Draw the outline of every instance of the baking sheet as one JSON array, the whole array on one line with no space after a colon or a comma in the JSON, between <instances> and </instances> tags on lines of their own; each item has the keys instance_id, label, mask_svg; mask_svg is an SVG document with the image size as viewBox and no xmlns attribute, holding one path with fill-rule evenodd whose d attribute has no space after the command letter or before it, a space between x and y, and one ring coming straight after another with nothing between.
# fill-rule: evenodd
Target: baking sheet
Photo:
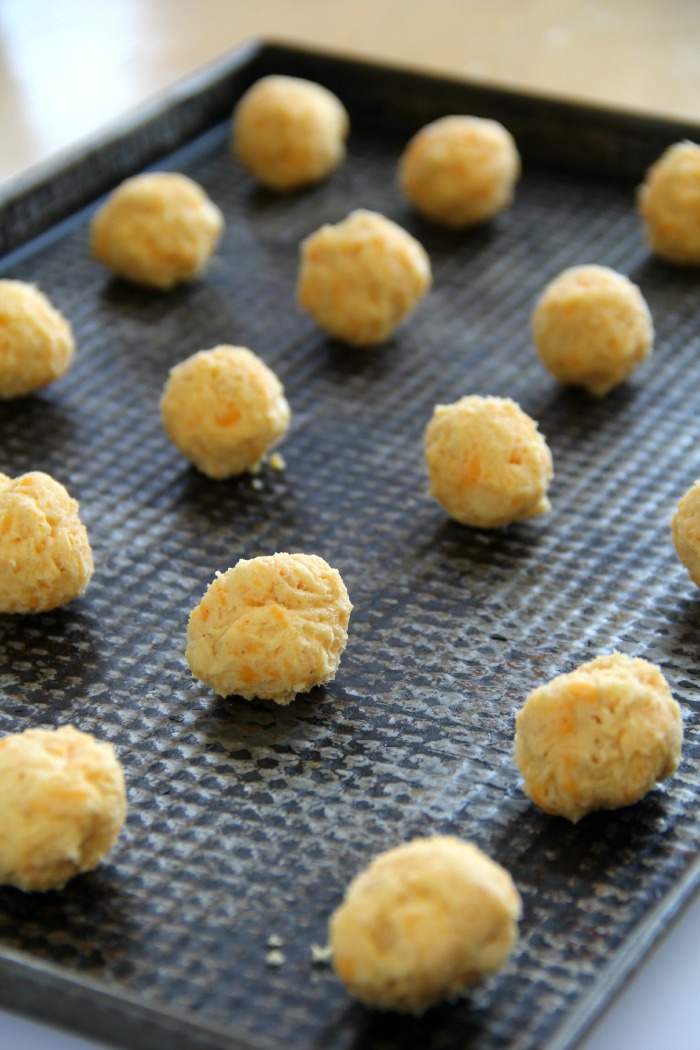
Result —
<instances>
[{"instance_id":1,"label":"baking sheet","mask_svg":"<svg viewBox=\"0 0 700 1050\"><path fill-rule=\"evenodd\" d=\"M649 160L688 129L269 46L247 49L38 180L4 191L2 275L36 282L72 321L78 342L77 363L63 379L33 398L3 405L0 415L0 470L13 475L35 468L53 473L79 500L95 553L96 574L85 597L60 611L33 618L0 617L0 731L73 723L115 743L129 782L130 820L109 861L56 895L0 890L0 1001L131 1047L276 1047L558 1050L569 1045L695 885L698 829L697 662L698 598L671 546L668 524L675 502L699 473L697 435L700 347L696 274L667 267L649 257L634 210L634 187ZM327 920L351 876L381 849L436 831L471 838L512 872L526 905L519 944L505 972L419 1020L368 1011L349 1000L329 969L312 965L311 947L325 943ZM575 828L537 812L523 796L512 758L513 715L535 684L613 647L660 662L684 711L684 764L671 782L628 810L591 816ZM336 681L285 708L216 697L191 677L183 656L187 616L215 573L245 557L287 549L319 553L342 572L354 604L349 643ZM473 392L511 396L539 422L555 457L551 515L494 533L452 524L427 496L421 434L435 403ZM432 258L435 289L389 344L368 354L327 340L293 302L299 241L324 221L337 221L357 206L379 210L418 236ZM169 368L189 354L224 341L251 346L280 374L294 413L284 472L215 484L188 467L161 432L157 404ZM220 250L202 281L164 296L113 280L87 256L87 225L94 197L148 164L185 172L198 180L225 212L227 227ZM655 353L630 382L601 402L557 386L537 362L528 333L531 305L547 279L579 261L613 265L641 286L658 331ZM395 162L408 134L433 116L458 110L495 116L513 129L526 163L515 206L487 227L460 235L438 230L419 220L395 190ZM269 70L308 76L336 90L352 113L348 161L327 184L283 199L258 189L228 154L228 113L246 85ZM282 939L283 966L266 964L270 936Z\"/></svg>"}]
</instances>

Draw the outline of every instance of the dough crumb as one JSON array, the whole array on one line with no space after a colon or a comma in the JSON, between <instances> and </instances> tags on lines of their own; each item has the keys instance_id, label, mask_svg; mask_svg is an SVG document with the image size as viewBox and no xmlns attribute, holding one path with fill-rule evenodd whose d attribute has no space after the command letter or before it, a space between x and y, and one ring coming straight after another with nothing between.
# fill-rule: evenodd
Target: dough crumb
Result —
<instances>
[{"instance_id":1,"label":"dough crumb","mask_svg":"<svg viewBox=\"0 0 700 1050\"><path fill-rule=\"evenodd\" d=\"M0 837L0 883L26 891L59 890L75 875L95 869L115 844L126 816L126 794L122 770L112 746L70 726L55 730L31 729L0 738L0 794L3 810Z\"/></svg>"},{"instance_id":2,"label":"dough crumb","mask_svg":"<svg viewBox=\"0 0 700 1050\"><path fill-rule=\"evenodd\" d=\"M182 174L166 172L135 175L117 187L95 215L91 224L91 249L93 257L115 273L129 281L165 291L199 276L217 247L224 225L224 219L220 210L197 183Z\"/></svg>"},{"instance_id":3,"label":"dough crumb","mask_svg":"<svg viewBox=\"0 0 700 1050\"><path fill-rule=\"evenodd\" d=\"M49 611L67 603L85 592L94 571L93 557L87 533L79 517L79 506L63 486L49 475L41 472L32 472L13 479L0 474L0 613L31 614Z\"/></svg>"},{"instance_id":4,"label":"dough crumb","mask_svg":"<svg viewBox=\"0 0 700 1050\"><path fill-rule=\"evenodd\" d=\"M700 265L700 145L685 140L670 146L649 169L638 193L638 204L649 245L656 254L670 262L682 265Z\"/></svg>"},{"instance_id":5,"label":"dough crumb","mask_svg":"<svg viewBox=\"0 0 700 1050\"><path fill-rule=\"evenodd\" d=\"M672 538L679 559L687 570L693 582L700 588L700 481L696 481L683 496L679 503L671 521Z\"/></svg>"},{"instance_id":6,"label":"dough crumb","mask_svg":"<svg viewBox=\"0 0 700 1050\"><path fill-rule=\"evenodd\" d=\"M521 912L521 899L509 874L474 845L449 835L417 839L379 855L349 886L343 902L329 920L334 969L350 994L372 1007L419 1014L441 1000L453 998L478 979L503 968L517 938L517 925Z\"/></svg>"},{"instance_id":7,"label":"dough crumb","mask_svg":"<svg viewBox=\"0 0 700 1050\"><path fill-rule=\"evenodd\" d=\"M286 957L282 951L275 949L268 952L265 959L267 966L280 967L286 962Z\"/></svg>"},{"instance_id":8,"label":"dough crumb","mask_svg":"<svg viewBox=\"0 0 700 1050\"><path fill-rule=\"evenodd\" d=\"M536 305L532 319L533 339L542 362L560 383L582 386L595 396L603 397L625 380L651 354L654 332L650 311L638 287L623 275L603 266L585 265L568 269L559 274L545 289Z\"/></svg>"},{"instance_id":9,"label":"dough crumb","mask_svg":"<svg viewBox=\"0 0 700 1050\"><path fill-rule=\"evenodd\" d=\"M400 188L417 210L428 220L457 229L484 222L507 208L512 203L514 188L520 175L520 158L512 136L501 124L493 120L461 115L445 116L425 126L411 139L400 159L398 173Z\"/></svg>"},{"instance_id":10,"label":"dough crumb","mask_svg":"<svg viewBox=\"0 0 700 1050\"><path fill-rule=\"evenodd\" d=\"M269 457L269 464L272 469L277 472L283 472L286 470L287 464L283 456L278 451Z\"/></svg>"},{"instance_id":11,"label":"dough crumb","mask_svg":"<svg viewBox=\"0 0 700 1050\"><path fill-rule=\"evenodd\" d=\"M326 179L345 159L345 142L349 129L349 117L343 105L335 95L319 84L303 79L279 75L271 75L260 79L244 94L234 110L232 144L234 154L243 166L264 185L273 190L284 192L293 191Z\"/></svg>"},{"instance_id":12,"label":"dough crumb","mask_svg":"<svg viewBox=\"0 0 700 1050\"><path fill-rule=\"evenodd\" d=\"M333 950L330 945L320 946L312 943L310 951L311 951L311 963L315 966L326 966L331 962L333 955Z\"/></svg>"},{"instance_id":13,"label":"dough crumb","mask_svg":"<svg viewBox=\"0 0 700 1050\"><path fill-rule=\"evenodd\" d=\"M162 422L168 436L181 453L203 473L213 479L222 479L238 475L246 471L259 472L259 465L265 452L285 435L292 415L282 385L273 371L248 348L223 345L196 353L173 368L166 383L160 405Z\"/></svg>"},{"instance_id":14,"label":"dough crumb","mask_svg":"<svg viewBox=\"0 0 700 1050\"><path fill-rule=\"evenodd\" d=\"M658 666L646 660L615 652L588 661L569 674L562 674L534 690L516 716L515 761L523 777L526 794L546 813L565 817L575 823L592 811L630 806L675 772L680 762L683 731L680 708Z\"/></svg>"},{"instance_id":15,"label":"dough crumb","mask_svg":"<svg viewBox=\"0 0 700 1050\"><path fill-rule=\"evenodd\" d=\"M69 323L42 292L30 284L15 280L0 280L0 398L5 400L22 397L41 389L65 374L73 361L75 345L72 329Z\"/></svg>"},{"instance_id":16,"label":"dough crumb","mask_svg":"<svg viewBox=\"0 0 700 1050\"><path fill-rule=\"evenodd\" d=\"M438 500L450 516L460 523L481 528L493 528L549 512L550 503L546 493L553 476L553 466L550 450L536 423L512 399L469 395L450 405L437 405L424 434L425 454L431 495Z\"/></svg>"},{"instance_id":17,"label":"dough crumb","mask_svg":"<svg viewBox=\"0 0 700 1050\"><path fill-rule=\"evenodd\" d=\"M348 624L352 606L340 574L316 555L277 553L273 555L240 560L235 567L216 577L189 619L186 657L193 674L221 696L237 695L249 700L257 698L288 704L297 695L333 679L346 645Z\"/></svg>"},{"instance_id":18,"label":"dough crumb","mask_svg":"<svg viewBox=\"0 0 700 1050\"><path fill-rule=\"evenodd\" d=\"M273 934L268 937L267 944L268 948L280 948L283 944L283 940L277 935Z\"/></svg>"},{"instance_id":19,"label":"dough crumb","mask_svg":"<svg viewBox=\"0 0 700 1050\"><path fill-rule=\"evenodd\" d=\"M416 307L430 287L432 279L430 261L422 245L398 225L378 213L358 209L336 225L324 225L301 244L301 261L297 293L299 303L329 335L345 343L359 347L371 347L385 342L399 325Z\"/></svg>"}]
</instances>

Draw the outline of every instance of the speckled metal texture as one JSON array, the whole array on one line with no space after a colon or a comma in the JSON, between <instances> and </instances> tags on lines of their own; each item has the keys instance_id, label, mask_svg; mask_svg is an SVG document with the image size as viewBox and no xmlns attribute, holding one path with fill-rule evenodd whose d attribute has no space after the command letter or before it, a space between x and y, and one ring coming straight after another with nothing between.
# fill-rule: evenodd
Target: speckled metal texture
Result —
<instances>
[{"instance_id":1,"label":"speckled metal texture","mask_svg":"<svg viewBox=\"0 0 700 1050\"><path fill-rule=\"evenodd\" d=\"M79 346L73 370L45 392L0 408L0 471L50 471L78 498L94 549L96 573L85 597L55 613L29 618L0 617L0 730L72 723L116 745L128 782L130 813L120 843L99 870L44 896L0 889L0 958L5 1002L131 1047L205 1048L268 1045L290 1049L542 1050L567 1046L695 882L700 761L697 737L699 595L675 557L668 526L675 502L699 473L700 324L696 273L667 267L649 257L634 208L635 179L606 178L529 159L512 209L485 228L462 234L442 232L418 220L396 190L394 172L406 129L425 111L426 82L411 77L393 135L355 101L372 93L372 69L346 78L344 96L355 122L347 163L325 185L287 198L260 191L230 157L226 123L157 164L193 175L225 211L227 226L220 250L203 279L166 296L113 280L88 256L86 212L6 259L1 275L36 282L72 321ZM325 945L327 920L350 879L377 851L437 831L472 839L510 870L525 900L521 936L508 968L457 1003L436 1008L419 1021L371 1012L351 1002L329 968L312 963L312 945ZM631 809L588 817L576 827L539 813L524 797L512 757L514 714L534 685L614 647L659 662L684 710L684 762L675 778ZM184 656L187 617L215 573L237 560L278 550L317 552L341 571L354 605L348 646L335 681L286 707L217 697L191 677ZM511 396L538 420L553 452L556 473L548 516L488 533L453 524L427 495L421 435L434 405L473 392ZM418 236L433 260L434 290L388 345L367 353L329 342L295 304L298 245L303 236L358 207L380 210ZM294 411L293 427L283 447L287 470L213 483L187 466L160 429L158 402L169 368L196 350L226 342L251 346L278 372ZM656 321L656 350L631 381L601 401L558 387L537 361L528 329L532 304L545 282L565 266L583 261L611 265L639 283ZM322 79L312 60L295 55L287 67ZM282 966L266 961L276 937L281 942Z\"/></svg>"}]
</instances>

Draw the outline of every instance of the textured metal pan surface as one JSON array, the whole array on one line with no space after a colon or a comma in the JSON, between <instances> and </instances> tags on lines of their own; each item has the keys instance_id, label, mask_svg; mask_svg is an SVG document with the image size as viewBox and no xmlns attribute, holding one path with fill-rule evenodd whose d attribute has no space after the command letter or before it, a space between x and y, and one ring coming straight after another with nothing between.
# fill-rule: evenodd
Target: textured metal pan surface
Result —
<instances>
[{"instance_id":1,"label":"textured metal pan surface","mask_svg":"<svg viewBox=\"0 0 700 1050\"><path fill-rule=\"evenodd\" d=\"M228 225L220 250L201 281L163 296L111 279L87 254L87 211L6 258L0 273L37 283L73 323L79 351L71 372L43 393L0 408L0 471L50 471L79 499L95 553L96 573L85 597L55 613L29 618L0 617L0 731L72 723L115 744L128 777L130 814L118 846L98 871L44 897L0 889L0 964L21 1006L40 1013L51 988L76 1004L72 1024L130 1046L159 1046L167 1029L172 1047L233 1047L262 1041L291 1050L420 1047L430 1050L536 1050L568 1044L610 985L633 963L641 930L657 930L693 883L698 834L698 597L673 551L668 524L675 502L700 472L697 436L700 378L697 274L665 266L649 257L634 208L635 179L589 174L563 148L560 164L528 155L514 207L486 228L457 236L417 220L394 186L395 165L409 127L424 122L428 81L403 77L394 130L365 101L394 75L368 66L361 77L335 62L263 48L268 66L320 78L330 69L355 121L347 162L326 184L306 193L279 198L257 189L229 155L226 122L156 164L194 176L224 211ZM311 946L325 944L327 920L351 876L381 849L436 831L473 839L512 872L526 905L519 944L507 969L458 1003L433 1010L419 1021L372 1013L350 1002L330 970L312 965ZM659 662L683 708L686 730L683 765L674 779L631 809L589 817L576 827L538 813L523 796L512 757L513 715L535 684L613 647ZM246 557L278 550L318 552L341 571L354 605L348 646L336 681L287 707L216 698L190 675L183 655L187 616L215 573ZM435 404L471 392L511 396L538 421L554 455L553 511L548 516L491 533L452 524L427 496L421 434ZM298 246L304 235L358 207L379 210L417 235L432 257L435 289L389 344L371 352L349 350L326 339L294 304ZM160 427L158 402L169 368L193 352L221 343L249 345L279 373L295 414L282 472L215 484L182 461ZM532 304L547 279L579 261L611 265L641 285L658 333L654 355L629 383L601 402L557 386L537 361L528 331ZM266 964L270 936L282 940L283 966ZM252 65L240 74L249 81L264 67ZM641 132L637 156L651 148ZM480 92L464 88L466 107Z\"/></svg>"}]
</instances>

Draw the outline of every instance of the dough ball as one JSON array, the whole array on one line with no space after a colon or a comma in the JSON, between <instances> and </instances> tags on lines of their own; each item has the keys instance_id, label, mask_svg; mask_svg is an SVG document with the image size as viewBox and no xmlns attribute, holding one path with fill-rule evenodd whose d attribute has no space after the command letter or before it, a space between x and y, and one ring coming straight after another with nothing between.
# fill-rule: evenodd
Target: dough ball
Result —
<instances>
[{"instance_id":1,"label":"dough ball","mask_svg":"<svg viewBox=\"0 0 700 1050\"><path fill-rule=\"evenodd\" d=\"M273 555L241 560L224 574L219 573L189 618L186 658L194 675L222 696L235 694L247 699L269 699L287 705L296 695L333 679L346 644L351 605L342 577L321 558L314 555L277 553Z\"/></svg>"},{"instance_id":2,"label":"dough ball","mask_svg":"<svg viewBox=\"0 0 700 1050\"><path fill-rule=\"evenodd\" d=\"M520 159L512 136L501 124L493 120L467 116L447 116L424 126L409 142L399 162L398 176L401 190L419 212L427 219L452 228L463 228L486 221L511 205L515 185L520 175Z\"/></svg>"},{"instance_id":3,"label":"dough ball","mask_svg":"<svg viewBox=\"0 0 700 1050\"><path fill-rule=\"evenodd\" d=\"M700 481L696 481L685 494L679 503L671 522L672 537L679 559L688 571L693 582L700 588Z\"/></svg>"},{"instance_id":4,"label":"dough ball","mask_svg":"<svg viewBox=\"0 0 700 1050\"><path fill-rule=\"evenodd\" d=\"M417 839L379 855L349 886L343 902L330 919L330 939L334 968L350 994L372 1007L420 1014L440 1000L452 998L474 981L502 969L516 940L522 902L509 874L474 845L449 835Z\"/></svg>"},{"instance_id":5,"label":"dough ball","mask_svg":"<svg viewBox=\"0 0 700 1050\"><path fill-rule=\"evenodd\" d=\"M32 285L17 280L0 280L0 400L22 397L44 387L64 374L73 360L75 345L71 326L61 313L53 307L48 298Z\"/></svg>"},{"instance_id":6,"label":"dough ball","mask_svg":"<svg viewBox=\"0 0 700 1050\"><path fill-rule=\"evenodd\" d=\"M181 174L166 172L139 175L122 182L94 216L91 226L91 248L94 258L122 277L132 282L162 290L168 290L199 275L215 250L224 227L223 214L196 182Z\"/></svg>"},{"instance_id":7,"label":"dough ball","mask_svg":"<svg viewBox=\"0 0 700 1050\"><path fill-rule=\"evenodd\" d=\"M432 279L430 261L423 247L406 231L381 215L367 210L358 210L336 225L324 225L302 243L298 295L299 303L329 335L354 346L367 347L385 342L399 324L415 307L430 287Z\"/></svg>"},{"instance_id":8,"label":"dough ball","mask_svg":"<svg viewBox=\"0 0 700 1050\"><path fill-rule=\"evenodd\" d=\"M545 513L551 508L546 493L553 476L553 467L551 453L535 422L511 399L470 395L450 405L438 405L425 431L425 455L430 484L430 494L438 500L452 518L463 524L484 528L492 528Z\"/></svg>"},{"instance_id":9,"label":"dough ball","mask_svg":"<svg viewBox=\"0 0 700 1050\"><path fill-rule=\"evenodd\" d=\"M116 842L126 816L126 794L123 773L112 746L70 726L54 730L32 729L0 738L0 794L3 810L0 826L0 884L11 885L25 891L44 891L62 888L72 876L95 869Z\"/></svg>"},{"instance_id":10,"label":"dough ball","mask_svg":"<svg viewBox=\"0 0 700 1050\"><path fill-rule=\"evenodd\" d=\"M638 202L648 241L653 251L671 263L695 265L700 264L700 145L686 141L672 145L648 171L638 196Z\"/></svg>"},{"instance_id":11,"label":"dough ball","mask_svg":"<svg viewBox=\"0 0 700 1050\"><path fill-rule=\"evenodd\" d=\"M199 352L172 368L165 386L160 406L163 425L172 443L202 472L215 480L240 474L258 464L265 452L285 435L291 417L290 408L278 378L253 352L243 347L219 346L213 349Z\"/></svg>"},{"instance_id":12,"label":"dough ball","mask_svg":"<svg viewBox=\"0 0 700 1050\"><path fill-rule=\"evenodd\" d=\"M257 81L243 96L234 110L232 147L236 158L262 183L275 191L292 191L323 180L343 161L349 126L348 114L337 97L321 85L302 79L272 74Z\"/></svg>"},{"instance_id":13,"label":"dough ball","mask_svg":"<svg viewBox=\"0 0 700 1050\"><path fill-rule=\"evenodd\" d=\"M91 549L86 530L79 518L79 506L62 485L44 472L31 472L12 480L0 474L0 613L38 613L52 610L83 594L91 578L94 568Z\"/></svg>"},{"instance_id":14,"label":"dough ball","mask_svg":"<svg viewBox=\"0 0 700 1050\"><path fill-rule=\"evenodd\" d=\"M515 761L525 781L525 792L546 813L560 815L575 823L592 811L627 806L639 800L657 784L672 775L680 763L683 730L680 709L657 665L616 652L594 659L534 690L516 716Z\"/></svg>"},{"instance_id":15,"label":"dough ball","mask_svg":"<svg viewBox=\"0 0 700 1050\"><path fill-rule=\"evenodd\" d=\"M606 267L587 264L562 271L545 289L534 310L532 322L534 340L541 360L559 382L585 387L593 395L602 397L627 378L651 352L654 335L652 320L648 307L639 289L626 277Z\"/></svg>"}]
</instances>

